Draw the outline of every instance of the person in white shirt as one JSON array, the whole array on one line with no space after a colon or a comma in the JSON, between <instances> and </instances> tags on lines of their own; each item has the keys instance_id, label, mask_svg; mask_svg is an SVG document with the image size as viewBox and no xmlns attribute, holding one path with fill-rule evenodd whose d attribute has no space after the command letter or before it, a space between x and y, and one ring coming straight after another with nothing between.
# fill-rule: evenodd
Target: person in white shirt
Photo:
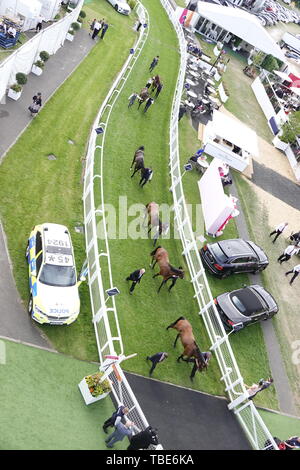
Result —
<instances>
[{"instance_id":1,"label":"person in white shirt","mask_svg":"<svg viewBox=\"0 0 300 470\"><path fill-rule=\"evenodd\" d=\"M92 39L96 39L95 38L99 33L102 27L102 23L100 23L97 19L94 25L94 28L92 36Z\"/></svg>"},{"instance_id":2,"label":"person in white shirt","mask_svg":"<svg viewBox=\"0 0 300 470\"><path fill-rule=\"evenodd\" d=\"M45 19L40 14L37 20L36 30L36 34L37 33L41 31L42 27L42 23Z\"/></svg>"},{"instance_id":3,"label":"person in white shirt","mask_svg":"<svg viewBox=\"0 0 300 470\"><path fill-rule=\"evenodd\" d=\"M281 235L288 225L288 224L289 223L285 222L280 224L268 235L271 236L275 234L277 234L276 235L272 242L274 244L278 237Z\"/></svg>"},{"instance_id":4,"label":"person in white shirt","mask_svg":"<svg viewBox=\"0 0 300 470\"><path fill-rule=\"evenodd\" d=\"M281 264L282 264L282 262L288 261L294 254L298 254L300 250L300 247L298 247L294 245L289 245L279 257L278 257L277 261Z\"/></svg>"},{"instance_id":5,"label":"person in white shirt","mask_svg":"<svg viewBox=\"0 0 300 470\"><path fill-rule=\"evenodd\" d=\"M293 266L295 267L291 270L285 273L285 277L286 276L291 273L293 273L293 275L290 282L289 283L291 286L293 282L300 273L300 264L299 264L295 266Z\"/></svg>"},{"instance_id":6,"label":"person in white shirt","mask_svg":"<svg viewBox=\"0 0 300 470\"><path fill-rule=\"evenodd\" d=\"M7 36L11 38L15 38L16 34L16 29L12 26L10 26L7 32Z\"/></svg>"}]
</instances>

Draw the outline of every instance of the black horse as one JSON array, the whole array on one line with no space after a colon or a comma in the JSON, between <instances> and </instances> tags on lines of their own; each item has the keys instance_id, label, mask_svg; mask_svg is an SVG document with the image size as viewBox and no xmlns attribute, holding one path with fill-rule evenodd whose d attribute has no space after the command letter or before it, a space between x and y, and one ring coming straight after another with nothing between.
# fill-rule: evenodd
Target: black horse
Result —
<instances>
[{"instance_id":1,"label":"black horse","mask_svg":"<svg viewBox=\"0 0 300 470\"><path fill-rule=\"evenodd\" d=\"M135 174L135 173L145 168L144 163L144 146L140 146L135 152L132 163L130 169L132 169L132 167L135 163L133 175L131 175L131 179Z\"/></svg>"}]
</instances>

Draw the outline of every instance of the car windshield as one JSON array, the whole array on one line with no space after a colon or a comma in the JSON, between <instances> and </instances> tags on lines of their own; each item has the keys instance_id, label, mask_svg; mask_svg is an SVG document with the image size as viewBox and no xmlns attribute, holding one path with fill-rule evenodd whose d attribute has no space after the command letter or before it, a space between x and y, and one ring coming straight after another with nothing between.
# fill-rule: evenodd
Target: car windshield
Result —
<instances>
[{"instance_id":1,"label":"car windshield","mask_svg":"<svg viewBox=\"0 0 300 470\"><path fill-rule=\"evenodd\" d=\"M246 288L241 290L237 294L237 292L230 294L230 298L233 304L239 311L241 313L245 316L250 316L262 312L266 307L265 303L261 297L256 293L254 293L250 288Z\"/></svg>"},{"instance_id":2,"label":"car windshield","mask_svg":"<svg viewBox=\"0 0 300 470\"><path fill-rule=\"evenodd\" d=\"M224 263L226 262L228 258L227 257L221 249L219 245L217 244L215 244L210 247L210 248L216 259L221 262Z\"/></svg>"},{"instance_id":3,"label":"car windshield","mask_svg":"<svg viewBox=\"0 0 300 470\"><path fill-rule=\"evenodd\" d=\"M74 266L61 266L55 265L45 264L41 272L39 279L40 282L47 285L54 286L63 287L67 287L72 286L76 284L76 275Z\"/></svg>"}]
</instances>

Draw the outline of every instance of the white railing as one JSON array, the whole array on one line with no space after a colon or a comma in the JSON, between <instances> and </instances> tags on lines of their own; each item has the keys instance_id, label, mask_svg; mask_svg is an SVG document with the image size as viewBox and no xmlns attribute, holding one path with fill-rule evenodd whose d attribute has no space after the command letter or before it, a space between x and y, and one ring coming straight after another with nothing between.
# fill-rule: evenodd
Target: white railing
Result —
<instances>
[{"instance_id":1,"label":"white railing","mask_svg":"<svg viewBox=\"0 0 300 470\"><path fill-rule=\"evenodd\" d=\"M84 181L84 191L83 195L86 247L89 275L89 286L93 320L101 368L108 376L112 383L112 390L117 404L124 403L129 409L129 416L139 429L146 429L148 423L122 370L120 363L125 359L123 346L114 296L105 298L105 291L114 287L112 273L108 239L106 227L105 208L103 185L104 166L103 161L103 153L107 129L112 110L140 54L147 39L150 25L147 10L137 1L136 12L142 24L148 26L140 28L139 35L132 52L128 57L121 71L112 86L99 111L94 123L86 157L86 163ZM115 356L119 358L115 360L104 358L108 356ZM95 129L101 129L101 133L97 134ZM99 235L100 231L102 235L100 239ZM162 447L157 445L157 449Z\"/></svg>"},{"instance_id":2,"label":"white railing","mask_svg":"<svg viewBox=\"0 0 300 470\"><path fill-rule=\"evenodd\" d=\"M248 395L228 338L216 309L210 289L201 260L187 209L182 185L178 138L178 117L181 98L184 84L187 58L186 46L187 42L184 37L183 30L178 20L174 15L174 11L168 0L160 0L168 15L173 25L178 37L180 47L181 61L176 90L174 95L170 125L170 162L171 187L174 203L174 215L175 225L179 233L183 248L182 253L185 257L189 270L199 308L199 313L203 320L211 342L211 350L215 353L221 372L221 379L224 383L225 390L230 400L228 407L234 411L254 449L264 449L268 440L272 443L273 447L277 449L276 444L251 400L248 400Z\"/></svg>"},{"instance_id":3,"label":"white railing","mask_svg":"<svg viewBox=\"0 0 300 470\"><path fill-rule=\"evenodd\" d=\"M67 34L71 24L76 21L83 4L84 0L80 0L75 9L68 13L60 20L38 33L0 63L0 102L4 98L6 91L10 85L16 82L16 73L21 72L27 75L31 72L32 66L35 61L39 59L39 53L44 50L48 52L51 55L55 53L64 43Z\"/></svg>"}]
</instances>

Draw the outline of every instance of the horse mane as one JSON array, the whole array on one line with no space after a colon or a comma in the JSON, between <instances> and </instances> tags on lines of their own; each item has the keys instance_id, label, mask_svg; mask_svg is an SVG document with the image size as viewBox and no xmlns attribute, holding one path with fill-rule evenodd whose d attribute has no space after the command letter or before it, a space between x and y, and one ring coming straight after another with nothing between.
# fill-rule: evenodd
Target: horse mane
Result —
<instances>
[{"instance_id":1,"label":"horse mane","mask_svg":"<svg viewBox=\"0 0 300 470\"><path fill-rule=\"evenodd\" d=\"M149 256L154 256L159 248L163 248L160 246L159 246L149 254L151 255Z\"/></svg>"}]
</instances>

